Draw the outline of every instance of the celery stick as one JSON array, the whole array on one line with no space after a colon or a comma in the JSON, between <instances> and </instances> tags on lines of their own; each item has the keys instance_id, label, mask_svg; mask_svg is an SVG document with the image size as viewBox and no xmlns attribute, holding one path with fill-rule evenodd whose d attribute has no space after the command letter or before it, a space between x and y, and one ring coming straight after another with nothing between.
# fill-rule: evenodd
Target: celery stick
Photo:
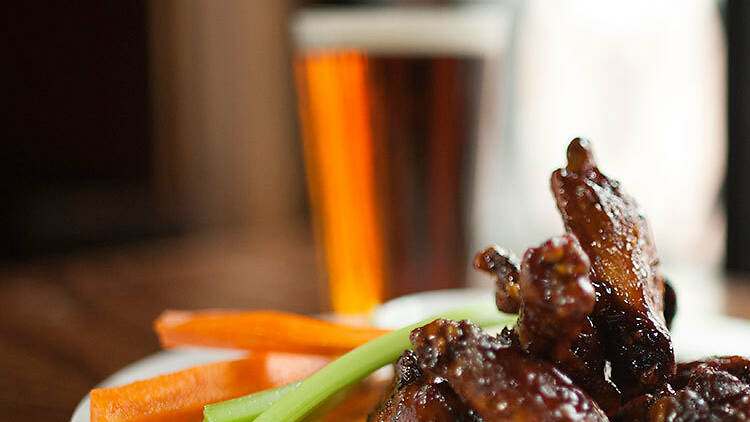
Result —
<instances>
[{"instance_id":1,"label":"celery stick","mask_svg":"<svg viewBox=\"0 0 750 422\"><path fill-rule=\"evenodd\" d=\"M208 405L204 407L204 422L251 422L280 398L287 393L297 388L302 383L300 381L277 388L263 391L246 396L214 404Z\"/></svg>"},{"instance_id":2,"label":"celery stick","mask_svg":"<svg viewBox=\"0 0 750 422\"><path fill-rule=\"evenodd\" d=\"M257 418L255 422L297 422L318 406L342 389L360 380L372 372L396 360L404 350L410 348L409 335L412 330L428 323L439 317L457 320L467 319L482 327L494 326L513 323L515 316L498 313L493 302L489 302L443 313L436 316L389 333L367 343L347 353L302 381L299 386L283 396ZM214 422L225 422L229 420L217 419Z\"/></svg>"}]
</instances>

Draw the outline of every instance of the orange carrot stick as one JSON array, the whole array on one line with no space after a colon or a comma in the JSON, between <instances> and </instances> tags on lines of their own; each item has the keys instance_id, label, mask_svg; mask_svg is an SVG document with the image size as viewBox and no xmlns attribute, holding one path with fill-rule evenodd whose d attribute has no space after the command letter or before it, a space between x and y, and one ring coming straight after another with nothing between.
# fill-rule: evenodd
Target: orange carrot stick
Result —
<instances>
[{"instance_id":1,"label":"orange carrot stick","mask_svg":"<svg viewBox=\"0 0 750 422\"><path fill-rule=\"evenodd\" d=\"M308 376L329 362L330 358L308 355L295 355L279 353L253 353L250 357L243 359L196 366L185 370L117 387L96 389L90 392L91 411L90 416L91 422L193 422L202 420L203 407L208 404L238 397L271 388L275 388L298 380Z\"/></svg>"},{"instance_id":2,"label":"orange carrot stick","mask_svg":"<svg viewBox=\"0 0 750 422\"><path fill-rule=\"evenodd\" d=\"M309 317L274 311L241 311L207 310L194 312L178 311L166 311L156 320L154 325L163 347L171 347L188 345L271 351L328 355L340 355L390 331L387 330L347 326Z\"/></svg>"}]
</instances>

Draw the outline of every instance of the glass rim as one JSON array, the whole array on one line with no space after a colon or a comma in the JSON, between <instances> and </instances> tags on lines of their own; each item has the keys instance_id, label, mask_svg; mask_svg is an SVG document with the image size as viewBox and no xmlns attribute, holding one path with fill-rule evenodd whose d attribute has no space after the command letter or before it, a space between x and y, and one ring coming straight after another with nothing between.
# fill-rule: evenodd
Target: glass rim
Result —
<instances>
[{"instance_id":1,"label":"glass rim","mask_svg":"<svg viewBox=\"0 0 750 422\"><path fill-rule=\"evenodd\" d=\"M373 6L309 7L300 9L292 15L291 27L293 46L299 51L347 48L362 50L372 53L443 54L492 55L504 51L510 40L515 8L513 2L492 2L488 3L470 3L436 6Z\"/></svg>"}]
</instances>

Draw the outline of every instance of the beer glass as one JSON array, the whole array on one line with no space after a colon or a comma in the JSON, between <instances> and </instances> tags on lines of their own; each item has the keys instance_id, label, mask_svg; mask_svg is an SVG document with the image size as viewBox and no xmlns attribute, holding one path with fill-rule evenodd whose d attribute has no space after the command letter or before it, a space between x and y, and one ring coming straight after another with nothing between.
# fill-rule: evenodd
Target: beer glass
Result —
<instances>
[{"instance_id":1,"label":"beer glass","mask_svg":"<svg viewBox=\"0 0 750 422\"><path fill-rule=\"evenodd\" d=\"M470 260L465 250L475 148L483 117L496 118L495 98L488 98L498 83L499 69L509 37L511 17L507 9L496 4L467 4L463 5L408 7L403 6L306 8L298 12L291 25L295 44L294 64L298 110L315 235L325 264L332 308L339 313L364 313L386 299L421 290L463 287Z\"/></svg>"}]
</instances>

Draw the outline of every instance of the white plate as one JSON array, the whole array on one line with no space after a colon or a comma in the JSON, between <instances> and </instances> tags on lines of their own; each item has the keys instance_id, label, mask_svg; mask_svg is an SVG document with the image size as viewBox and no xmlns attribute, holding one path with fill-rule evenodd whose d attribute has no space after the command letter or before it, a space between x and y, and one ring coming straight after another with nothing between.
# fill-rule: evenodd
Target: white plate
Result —
<instances>
[{"instance_id":1,"label":"white plate","mask_svg":"<svg viewBox=\"0 0 750 422\"><path fill-rule=\"evenodd\" d=\"M687 313L683 314L678 312L673 328L672 336L678 360L685 361L713 355L750 355L750 322L707 313ZM442 311L485 300L493 300L493 293L486 289L456 289L419 293L398 298L386 303L377 309L373 317L375 324L382 327L393 328L410 324ZM200 348L182 348L159 352L147 357L125 367L100 383L97 387L106 387L125 384L130 382L184 369L196 365L241 357L246 354L240 351ZM89 422L89 403L87 395L78 405L70 422Z\"/></svg>"}]
</instances>

